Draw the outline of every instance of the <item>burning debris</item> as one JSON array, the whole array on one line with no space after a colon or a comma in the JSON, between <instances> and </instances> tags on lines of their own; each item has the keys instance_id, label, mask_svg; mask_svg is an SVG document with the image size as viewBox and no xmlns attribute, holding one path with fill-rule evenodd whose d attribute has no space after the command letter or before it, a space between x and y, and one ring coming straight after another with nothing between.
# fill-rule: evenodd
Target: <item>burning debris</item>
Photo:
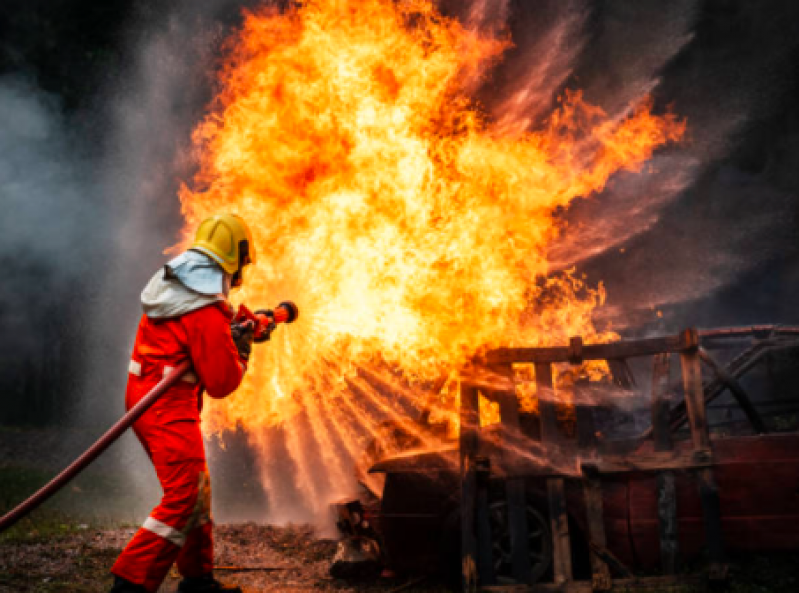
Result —
<instances>
[{"instance_id":1,"label":"burning debris","mask_svg":"<svg viewBox=\"0 0 799 593\"><path fill-rule=\"evenodd\" d=\"M480 586L518 585L551 581L569 591L582 591L592 581L594 590L655 587L726 579L729 553L755 550L790 551L799 548L792 486L799 477L799 425L794 385L799 373L799 327L760 326L683 332L679 335L584 345L577 337L567 346L495 349L482 356L479 363L505 377L505 382L485 382L486 373L462 372L459 442L432 450L410 441L400 451L375 463L368 471L385 477L379 503L366 507L353 500L337 505L343 550L361 551L361 541L380 546L379 558L394 570L441 572L470 592ZM603 421L604 402L596 396L605 390L613 398L621 386L646 414L646 428L633 433ZM554 385L552 367L565 364L576 368L588 360L605 360L612 371L601 381ZM513 365L534 364L537 405L534 413L524 412ZM771 377L784 371L757 372L768 356L786 356L789 392L782 391ZM684 563L697 559L705 548L710 565L703 574L678 575ZM494 401L501 409L499 423L482 426L480 408ZM369 558L353 553L348 568L371 566L378 553ZM633 576L659 566L666 578ZM735 404L719 407L716 400L727 391ZM419 430L433 430L422 415Z\"/></svg>"}]
</instances>

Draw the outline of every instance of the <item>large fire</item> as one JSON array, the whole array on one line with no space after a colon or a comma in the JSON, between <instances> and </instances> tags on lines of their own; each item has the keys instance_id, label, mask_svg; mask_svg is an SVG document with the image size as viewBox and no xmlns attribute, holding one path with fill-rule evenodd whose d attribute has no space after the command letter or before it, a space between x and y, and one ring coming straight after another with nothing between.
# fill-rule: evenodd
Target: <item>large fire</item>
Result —
<instances>
[{"instance_id":1,"label":"large fire","mask_svg":"<svg viewBox=\"0 0 799 593\"><path fill-rule=\"evenodd\" d=\"M576 198L600 191L614 172L639 169L659 146L682 137L684 124L671 115L654 115L648 103L632 106L628 117L616 121L584 102L579 92L566 93L546 122L536 131L518 132L515 126L494 127L470 95L511 44L506 37L486 37L439 13L431 0L308 0L284 11L268 6L245 14L243 26L226 43L216 98L193 136L200 166L196 179L180 193L187 236L206 215L224 210L240 214L252 225L259 262L247 271L245 286L234 298L259 308L292 298L303 311L296 325L280 328L269 345L257 348L245 383L234 397L213 406L208 422L215 430L243 426L270 457L284 450L291 459L305 507L318 510L317 494L347 489L351 473L341 451L355 458L385 418L415 430L406 412L427 402L444 414L453 410L451 376L479 350L495 346L564 344L574 334L598 342L613 335L595 328L590 317L605 295L572 273L551 274L545 254L562 227L556 214ZM279 491L266 463L263 478L277 508L291 496ZM441 394L425 395L434 383Z\"/></svg>"}]
</instances>

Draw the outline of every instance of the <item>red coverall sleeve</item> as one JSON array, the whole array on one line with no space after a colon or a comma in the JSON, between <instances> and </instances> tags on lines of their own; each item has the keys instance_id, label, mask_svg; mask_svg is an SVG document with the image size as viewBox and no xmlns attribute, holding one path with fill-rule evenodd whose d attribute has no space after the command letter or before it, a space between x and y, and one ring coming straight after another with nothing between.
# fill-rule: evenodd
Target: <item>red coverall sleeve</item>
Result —
<instances>
[{"instance_id":1,"label":"red coverall sleeve","mask_svg":"<svg viewBox=\"0 0 799 593\"><path fill-rule=\"evenodd\" d=\"M235 391L242 381L246 367L239 355L230 331L230 320L217 306L207 306L182 317L187 331L189 352L194 369L207 393L213 398L223 398Z\"/></svg>"}]
</instances>

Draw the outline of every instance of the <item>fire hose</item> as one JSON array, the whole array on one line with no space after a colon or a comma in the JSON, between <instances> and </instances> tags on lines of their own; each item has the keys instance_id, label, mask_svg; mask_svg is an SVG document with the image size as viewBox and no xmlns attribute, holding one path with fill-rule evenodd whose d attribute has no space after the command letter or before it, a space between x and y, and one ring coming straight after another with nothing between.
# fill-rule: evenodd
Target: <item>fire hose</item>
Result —
<instances>
[{"instance_id":1,"label":"fire hose","mask_svg":"<svg viewBox=\"0 0 799 593\"><path fill-rule=\"evenodd\" d=\"M187 372L191 369L191 360L186 360L178 365L92 445L70 465L43 487L0 519L0 532L5 531L42 504L57 492L97 458L126 431ZM236 325L244 325L252 328L255 342L262 342L268 340L271 333L278 323L292 323L298 317L299 311L293 302L283 302L273 311L266 310L253 313L242 304L232 322Z\"/></svg>"}]
</instances>

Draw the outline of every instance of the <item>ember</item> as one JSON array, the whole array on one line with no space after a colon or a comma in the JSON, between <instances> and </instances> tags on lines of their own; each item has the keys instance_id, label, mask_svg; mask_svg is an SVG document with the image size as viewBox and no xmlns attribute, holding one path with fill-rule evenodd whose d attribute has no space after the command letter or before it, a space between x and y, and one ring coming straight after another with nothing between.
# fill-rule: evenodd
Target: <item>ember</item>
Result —
<instances>
[{"instance_id":1,"label":"ember","mask_svg":"<svg viewBox=\"0 0 799 593\"><path fill-rule=\"evenodd\" d=\"M403 420L409 408L421 407L432 384L438 387L436 411L455 423L458 386L445 379L481 349L513 345L542 346L563 342L578 333L591 342L607 341L614 333L594 328L590 314L604 300L603 286L588 284L572 272L551 275L545 251L560 231L556 211L601 189L616 171L639 169L658 147L681 138L686 126L672 115L654 115L648 100L632 106L627 119L611 119L575 92L566 93L550 116L535 131L524 131L527 114L506 113L500 127L488 119L469 95L513 42L501 33L488 37L438 13L431 1L364 0L357 2L313 0L283 11L267 6L246 13L242 28L228 40L216 98L193 137L200 166L196 179L180 191L187 232L212 211L234 211L252 222L260 258L238 299L264 303L276 294L294 294L304 315L268 349L259 349L246 384L232 401L214 407L209 423L218 432L241 424L263 450L274 450L279 438L292 461L305 507L320 513L327 503L316 494L347 491L351 472L341 450L354 459L384 418L394 419L413 434L414 423ZM276 518L297 499L265 471L264 479Z\"/></svg>"}]
</instances>

